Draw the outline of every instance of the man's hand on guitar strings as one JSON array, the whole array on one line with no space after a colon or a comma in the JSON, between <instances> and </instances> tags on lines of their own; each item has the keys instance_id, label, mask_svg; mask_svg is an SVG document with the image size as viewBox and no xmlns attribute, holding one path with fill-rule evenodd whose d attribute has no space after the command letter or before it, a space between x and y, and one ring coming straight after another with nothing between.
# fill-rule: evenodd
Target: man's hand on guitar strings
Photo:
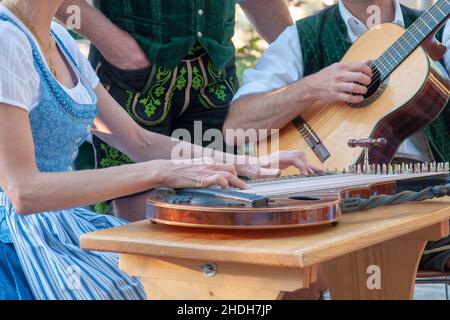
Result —
<instances>
[{"instance_id":1,"label":"man's hand on guitar strings","mask_svg":"<svg viewBox=\"0 0 450 320\"><path fill-rule=\"evenodd\" d=\"M355 103L359 103L364 100L364 96L368 91L368 87L371 83L373 73L369 65L372 62L369 60L364 62L346 62L336 63L315 74L309 76L304 79L304 83L308 86L311 94L315 99L326 103L343 102L351 104Z\"/></svg>"}]
</instances>

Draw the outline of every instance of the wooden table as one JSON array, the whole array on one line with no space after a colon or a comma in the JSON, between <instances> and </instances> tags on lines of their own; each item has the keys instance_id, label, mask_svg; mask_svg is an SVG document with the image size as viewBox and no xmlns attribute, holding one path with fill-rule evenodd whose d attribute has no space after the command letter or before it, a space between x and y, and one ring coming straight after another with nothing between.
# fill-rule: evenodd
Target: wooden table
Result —
<instances>
[{"instance_id":1,"label":"wooden table","mask_svg":"<svg viewBox=\"0 0 450 320\"><path fill-rule=\"evenodd\" d=\"M307 287L317 279L318 266L322 264L333 299L411 299L419 260L427 240L436 240L449 235L450 200L438 199L419 203L391 206L345 215L337 227L327 226L299 229L264 231L216 231L156 225L144 221L81 236L81 247L85 249L120 253L120 267L128 274L141 277L149 297L153 299L279 299L284 293ZM377 282L372 280L374 271L379 277L381 287L377 289Z\"/></svg>"}]
</instances>

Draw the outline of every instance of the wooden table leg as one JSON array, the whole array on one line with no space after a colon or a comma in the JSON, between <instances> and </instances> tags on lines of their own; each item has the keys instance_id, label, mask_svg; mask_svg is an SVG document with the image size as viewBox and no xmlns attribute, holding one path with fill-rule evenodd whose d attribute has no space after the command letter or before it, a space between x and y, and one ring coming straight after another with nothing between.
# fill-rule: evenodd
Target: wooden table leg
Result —
<instances>
[{"instance_id":1,"label":"wooden table leg","mask_svg":"<svg viewBox=\"0 0 450 320\"><path fill-rule=\"evenodd\" d=\"M148 298L154 300L161 300L170 299L174 300L193 299L222 299L226 300L233 299L265 299L270 300L282 298L284 292L290 292L307 287L317 280L317 267L297 268L290 268L219 262L211 262L186 259L164 259L146 256L128 255L123 254L120 258L120 268L131 275L140 277L147 293Z\"/></svg>"},{"instance_id":2,"label":"wooden table leg","mask_svg":"<svg viewBox=\"0 0 450 320\"><path fill-rule=\"evenodd\" d=\"M449 231L448 221L423 229L405 236L384 242L329 261L322 265L329 286L332 299L412 299L418 265L424 248L428 240L436 240L447 236Z\"/></svg>"}]
</instances>

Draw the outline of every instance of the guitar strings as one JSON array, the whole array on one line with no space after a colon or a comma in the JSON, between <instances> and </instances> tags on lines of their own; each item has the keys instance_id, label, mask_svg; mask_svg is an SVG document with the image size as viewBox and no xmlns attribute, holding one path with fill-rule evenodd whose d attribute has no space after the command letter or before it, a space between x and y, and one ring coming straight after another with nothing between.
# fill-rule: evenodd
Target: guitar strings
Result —
<instances>
[{"instance_id":1,"label":"guitar strings","mask_svg":"<svg viewBox=\"0 0 450 320\"><path fill-rule=\"evenodd\" d=\"M416 40L415 35L419 34L420 32L423 36L423 33L418 28L418 32L414 33L413 32L409 32L405 35L405 39L408 43L412 39L408 39L408 37L410 38L414 35L413 39ZM436 4L431 7L427 12L431 14L433 10L438 10L442 13L444 14L444 13L439 7L437 2ZM425 17L426 20L422 20L423 15L417 19L421 19L426 25L433 20L437 21L438 20L434 19L432 15L430 15L430 19L426 19L428 17ZM394 42L394 44L384 52L388 54L393 58L392 54L388 51L396 44ZM385 59L386 61L389 65L389 67L393 67L395 66L390 64L389 60ZM375 74L378 74L378 69L377 67ZM444 0L447 4L448 0ZM434 12L437 13L439 12Z\"/></svg>"},{"instance_id":2,"label":"guitar strings","mask_svg":"<svg viewBox=\"0 0 450 320\"><path fill-rule=\"evenodd\" d=\"M335 104L335 106L340 108L333 114L337 114L340 111L348 109L349 104L351 106L356 104L350 103L351 104L347 103L342 102ZM319 123L324 117L328 118L326 114L317 113L312 117L311 117L310 121L315 121ZM370 90L380 78L381 78L377 68L373 76L371 85L367 89ZM412 40L407 38L410 38L420 33L420 30L414 33L411 32L406 35L405 40L409 41ZM427 17L426 16L424 21L422 18L422 21L426 24L430 23L434 19L432 15L430 19L426 19ZM433 7L429 9L430 10L428 11L432 13L433 10L438 10L443 13L437 6L437 2ZM329 103L322 106L324 107L321 108L326 108L334 103ZM448 0L444 0L447 4L448 4ZM388 51L389 49L385 50ZM438 12L433 12L436 13Z\"/></svg>"},{"instance_id":3,"label":"guitar strings","mask_svg":"<svg viewBox=\"0 0 450 320\"><path fill-rule=\"evenodd\" d=\"M372 77L372 81L368 88L369 91L374 85L375 85L377 81L381 79L381 74L378 67L376 65L375 67L375 71ZM405 36L404 40L408 42L410 42L412 39L417 40L415 37L416 35L423 34L420 30L421 29L416 29L419 30L415 33L411 32L408 32ZM438 3L437 3L431 7L427 12L429 13L433 13L434 14L440 12L445 13L438 7ZM424 21L422 18L423 23L427 25L434 20L436 21L436 18L435 20L431 14L429 20L426 16ZM388 51L394 46L396 42L379 57L381 58L385 53L389 54L392 58L394 58L392 54ZM391 68L396 66L390 64L389 60L385 59ZM448 0L444 0L447 5L449 5ZM421 20L422 17L417 18ZM434 9L436 12L432 12ZM416 49L418 48L415 48L411 53ZM353 105L355 104L351 104L349 105ZM410 39L407 38L409 37Z\"/></svg>"},{"instance_id":4,"label":"guitar strings","mask_svg":"<svg viewBox=\"0 0 450 320\"><path fill-rule=\"evenodd\" d=\"M377 81L381 79L381 75L377 67L372 77L372 81L368 88L369 91L377 82ZM415 36L419 34L420 30L418 29L419 30L415 33L411 32L406 35L405 40L409 42L414 35L413 39L415 39ZM438 10L442 12L437 6L437 2L433 7L429 9L429 13L430 12L434 14L438 12L433 12L433 10ZM431 18L422 20L425 24L431 23L434 18L431 15ZM342 104L343 107L348 106L352 106L356 104L352 103L342 103L344 102L338 104ZM315 119L320 120L320 118L316 117L312 117L311 120ZM329 103L324 106L325 108L333 103ZM389 49L387 49L384 53L388 52L389 54ZM447 1L449 0L445 0L445 1L448 5ZM320 114L316 115L320 117Z\"/></svg>"},{"instance_id":5,"label":"guitar strings","mask_svg":"<svg viewBox=\"0 0 450 320\"><path fill-rule=\"evenodd\" d=\"M381 79L381 73L377 65L375 65L374 72L371 83L368 87L369 91L373 86L377 84L377 81ZM408 32L405 36L404 40L408 42L408 43L412 40L418 40L414 37L419 34L423 35L419 28L416 33L412 32ZM390 51L393 47L395 51L394 45L398 42L395 42L391 47L386 50L380 57L380 58L385 54L389 55L391 58L395 58L394 57L390 52ZM428 25L428 23L433 22L433 20L435 20L431 14L431 18L427 19L426 18L428 17L425 17L426 20L422 20L424 23ZM433 10L438 10L442 12L437 6L437 4L436 4L427 12L432 13ZM394 68L396 66L391 64L389 60L385 58L384 60L385 60L390 68ZM380 61L380 62L387 70L386 64ZM414 49L411 53L416 49L415 47ZM420 16L419 19L421 19L422 18ZM353 105L355 104L351 104L349 105Z\"/></svg>"}]
</instances>

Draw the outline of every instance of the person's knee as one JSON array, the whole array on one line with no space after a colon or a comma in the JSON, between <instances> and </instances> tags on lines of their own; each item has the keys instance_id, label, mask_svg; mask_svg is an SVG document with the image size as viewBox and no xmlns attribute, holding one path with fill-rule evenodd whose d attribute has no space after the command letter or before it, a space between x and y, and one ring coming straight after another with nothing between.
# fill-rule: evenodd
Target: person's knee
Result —
<instances>
[{"instance_id":1,"label":"person's knee","mask_svg":"<svg viewBox=\"0 0 450 320\"><path fill-rule=\"evenodd\" d=\"M139 221L145 219L146 215L146 201L148 197L148 193L140 195L117 199L112 202L113 208L113 212L116 217L132 222Z\"/></svg>"}]
</instances>

